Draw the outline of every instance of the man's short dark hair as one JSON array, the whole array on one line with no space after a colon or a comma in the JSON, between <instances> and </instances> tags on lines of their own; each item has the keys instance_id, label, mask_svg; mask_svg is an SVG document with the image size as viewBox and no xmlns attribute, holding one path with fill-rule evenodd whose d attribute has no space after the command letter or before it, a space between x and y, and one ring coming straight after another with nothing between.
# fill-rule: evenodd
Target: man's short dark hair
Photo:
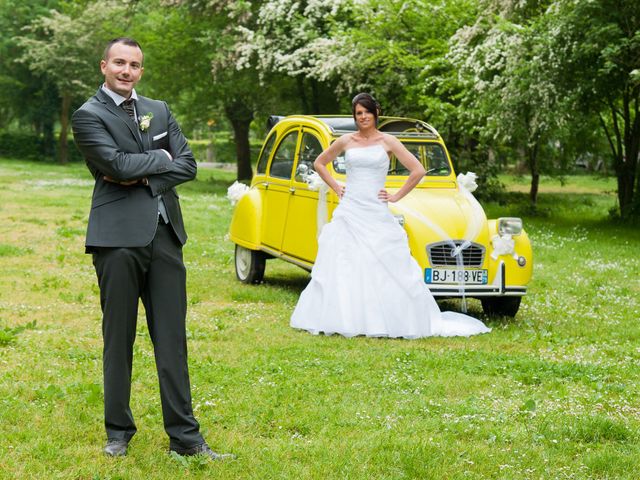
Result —
<instances>
[{"instance_id":1,"label":"man's short dark hair","mask_svg":"<svg viewBox=\"0 0 640 480\"><path fill-rule=\"evenodd\" d=\"M141 45L134 39L129 37L118 37L108 42L104 50L103 55L103 60L107 61L109 53L112 46L116 44L123 44L132 47L137 47L142 51ZM143 56L144 59L144 53Z\"/></svg>"}]
</instances>

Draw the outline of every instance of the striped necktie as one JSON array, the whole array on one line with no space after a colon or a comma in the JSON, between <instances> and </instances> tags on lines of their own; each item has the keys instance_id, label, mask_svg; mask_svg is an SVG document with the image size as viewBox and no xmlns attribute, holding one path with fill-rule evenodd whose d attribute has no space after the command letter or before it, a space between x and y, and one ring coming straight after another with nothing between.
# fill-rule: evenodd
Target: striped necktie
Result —
<instances>
[{"instance_id":1,"label":"striped necktie","mask_svg":"<svg viewBox=\"0 0 640 480\"><path fill-rule=\"evenodd\" d=\"M131 98L122 102L121 107L127 112L131 119L135 121L135 111L134 104L135 100Z\"/></svg>"}]
</instances>

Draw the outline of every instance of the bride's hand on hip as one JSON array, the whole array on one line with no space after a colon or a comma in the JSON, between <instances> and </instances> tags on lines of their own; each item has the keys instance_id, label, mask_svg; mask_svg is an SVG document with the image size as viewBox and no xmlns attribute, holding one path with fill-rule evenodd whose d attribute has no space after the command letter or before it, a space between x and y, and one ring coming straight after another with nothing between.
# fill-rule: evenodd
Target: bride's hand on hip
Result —
<instances>
[{"instance_id":1,"label":"bride's hand on hip","mask_svg":"<svg viewBox=\"0 0 640 480\"><path fill-rule=\"evenodd\" d=\"M393 202L392 195L387 192L386 189L382 188L378 193L378 199L384 202Z\"/></svg>"},{"instance_id":2,"label":"bride's hand on hip","mask_svg":"<svg viewBox=\"0 0 640 480\"><path fill-rule=\"evenodd\" d=\"M341 199L342 199L346 191L346 187L343 185L338 184L337 188L335 189L334 190L337 196Z\"/></svg>"}]
</instances>

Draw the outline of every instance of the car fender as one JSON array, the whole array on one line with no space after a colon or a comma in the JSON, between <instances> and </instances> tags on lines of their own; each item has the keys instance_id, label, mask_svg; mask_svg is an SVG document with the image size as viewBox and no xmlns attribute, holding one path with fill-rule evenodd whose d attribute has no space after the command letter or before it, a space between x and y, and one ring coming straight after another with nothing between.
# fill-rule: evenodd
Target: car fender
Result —
<instances>
[{"instance_id":1,"label":"car fender","mask_svg":"<svg viewBox=\"0 0 640 480\"><path fill-rule=\"evenodd\" d=\"M253 250L259 250L261 243L260 232L261 234L260 223L262 212L262 196L260 190L254 187L241 197L234 210L230 226L229 235L231 241L246 248Z\"/></svg>"},{"instance_id":2,"label":"car fender","mask_svg":"<svg viewBox=\"0 0 640 480\"><path fill-rule=\"evenodd\" d=\"M520 234L512 237L514 244L514 255L501 255L495 260L490 256L493 251L492 245L489 249L488 256L489 263L494 264L489 268L491 269L501 261L505 263L505 279L506 285L526 286L532 278L533 266L533 253L531 243L527 233L524 228ZM489 229L491 238L498 234L497 223L497 219L491 219L489 222ZM526 264L520 265L517 260L522 257Z\"/></svg>"},{"instance_id":3,"label":"car fender","mask_svg":"<svg viewBox=\"0 0 640 480\"><path fill-rule=\"evenodd\" d=\"M427 261L426 249L424 248L425 242L425 236L427 233L426 227L420 222L408 215L403 217L404 223L403 227L407 236L409 247L412 255L419 265L424 265Z\"/></svg>"}]
</instances>

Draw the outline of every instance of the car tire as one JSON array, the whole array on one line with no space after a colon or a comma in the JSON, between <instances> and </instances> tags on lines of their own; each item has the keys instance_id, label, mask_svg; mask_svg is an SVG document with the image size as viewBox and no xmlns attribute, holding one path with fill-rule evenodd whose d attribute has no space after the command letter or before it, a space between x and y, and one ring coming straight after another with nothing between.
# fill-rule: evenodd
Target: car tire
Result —
<instances>
[{"instance_id":1,"label":"car tire","mask_svg":"<svg viewBox=\"0 0 640 480\"><path fill-rule=\"evenodd\" d=\"M522 297L518 296L509 296L507 297L495 297L481 298L481 301L484 313L490 316L502 316L515 317L519 309Z\"/></svg>"},{"instance_id":2,"label":"car tire","mask_svg":"<svg viewBox=\"0 0 640 480\"><path fill-rule=\"evenodd\" d=\"M247 284L256 284L261 282L264 276L266 261L266 257L264 253L260 251L248 249L236 244L235 251L235 267L237 279Z\"/></svg>"}]
</instances>

